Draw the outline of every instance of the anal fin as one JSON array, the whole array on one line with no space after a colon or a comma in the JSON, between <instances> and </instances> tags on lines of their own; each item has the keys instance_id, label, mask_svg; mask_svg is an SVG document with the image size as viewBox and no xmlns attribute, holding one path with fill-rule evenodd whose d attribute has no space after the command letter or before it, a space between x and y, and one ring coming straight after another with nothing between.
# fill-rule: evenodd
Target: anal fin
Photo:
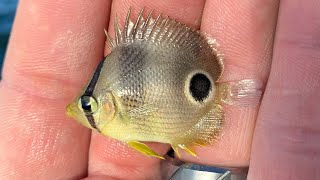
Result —
<instances>
[{"instance_id":1,"label":"anal fin","mask_svg":"<svg viewBox=\"0 0 320 180\"><path fill-rule=\"evenodd\" d=\"M213 103L211 104L209 112L205 113L198 123L193 126L190 130L186 132L185 136L182 137L178 139L171 143L171 146L177 156L180 158L180 154L177 150L182 149L190 155L197 158L197 154L194 148L194 147L198 146L203 147L207 145L216 140L217 140L218 136L219 135L222 128L222 124L224 119L224 114L222 106L218 104Z\"/></svg>"},{"instance_id":2,"label":"anal fin","mask_svg":"<svg viewBox=\"0 0 320 180\"><path fill-rule=\"evenodd\" d=\"M127 145L139 152L147 156L150 156L162 159L166 159L165 158L159 155L155 152L149 147L145 144L137 141L130 141L126 143L129 144Z\"/></svg>"},{"instance_id":3,"label":"anal fin","mask_svg":"<svg viewBox=\"0 0 320 180\"><path fill-rule=\"evenodd\" d=\"M192 143L196 146L204 147L208 144L207 143L200 139L199 139L196 141Z\"/></svg>"},{"instance_id":4,"label":"anal fin","mask_svg":"<svg viewBox=\"0 0 320 180\"><path fill-rule=\"evenodd\" d=\"M182 149L184 150L189 154L195 157L197 157L197 155L193 147L191 146L189 146L182 144L177 145Z\"/></svg>"},{"instance_id":5,"label":"anal fin","mask_svg":"<svg viewBox=\"0 0 320 180\"><path fill-rule=\"evenodd\" d=\"M197 155L195 151L193 146L195 145L193 144L188 144L190 145L182 144L175 144L171 145L171 146L173 150L179 159L180 157L181 159L181 156L179 152L179 148L183 149L186 152L192 156L197 157Z\"/></svg>"}]
</instances>

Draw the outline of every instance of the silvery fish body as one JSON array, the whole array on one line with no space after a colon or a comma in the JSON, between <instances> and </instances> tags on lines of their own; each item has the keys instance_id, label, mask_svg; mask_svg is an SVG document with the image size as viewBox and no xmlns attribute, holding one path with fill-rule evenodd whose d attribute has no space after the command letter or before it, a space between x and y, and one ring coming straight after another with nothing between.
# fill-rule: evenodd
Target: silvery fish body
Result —
<instances>
[{"instance_id":1,"label":"silvery fish body","mask_svg":"<svg viewBox=\"0 0 320 180\"><path fill-rule=\"evenodd\" d=\"M159 16L154 20L149 12L147 19L143 19L142 10L134 24L130 19L130 10L123 29L121 31L115 18L115 37L114 41L107 33L107 42L111 49L111 53L100 63L84 93L68 106L68 114L87 127L94 129L106 136L125 142L131 147L146 155L162 158L142 142L154 142L169 143L177 154L180 147L192 155L196 155L192 147L196 145L207 145L218 136L222 128L224 117L222 104L258 104L261 93L261 85L258 81L250 80L244 80L236 82L218 83L223 71L223 65L222 56L218 54L216 41L195 30L173 20Z\"/></svg>"}]
</instances>

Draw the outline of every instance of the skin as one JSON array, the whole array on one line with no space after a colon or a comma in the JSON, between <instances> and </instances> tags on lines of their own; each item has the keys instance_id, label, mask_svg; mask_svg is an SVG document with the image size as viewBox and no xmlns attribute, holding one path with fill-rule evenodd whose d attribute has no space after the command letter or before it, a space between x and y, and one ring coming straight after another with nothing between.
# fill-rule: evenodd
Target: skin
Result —
<instances>
[{"instance_id":1,"label":"skin","mask_svg":"<svg viewBox=\"0 0 320 180\"><path fill-rule=\"evenodd\" d=\"M92 132L65 116L65 107L84 87L97 64L104 57L104 46L105 36L103 30L109 28L112 35L113 19L116 13L122 25L128 8L132 5L135 16L141 7L145 6L147 11L153 9L194 27L216 38L221 46L220 50L225 54L225 74L221 81L236 80L250 78L259 79L267 85L260 108L252 109L229 108L223 133L218 142L205 148L197 148L198 158L194 158L182 153L183 160L212 165L237 166L250 166L248 179L260 180L269 179L320 179L318 168L320 164L320 116L318 108L320 96L319 90L320 84L320 38L319 34L320 20L320 3L316 0L305 1L293 0L268 0L220 1L166 0L153 2L146 0L89 1L56 1L27 0L20 1L5 61L2 80L0 84L0 162L0 177L8 179L78 179L82 178L93 179L160 179L160 159L148 158L130 149L124 144ZM151 149L156 149L159 154L165 154L168 149L167 145L151 144Z\"/></svg>"}]
</instances>

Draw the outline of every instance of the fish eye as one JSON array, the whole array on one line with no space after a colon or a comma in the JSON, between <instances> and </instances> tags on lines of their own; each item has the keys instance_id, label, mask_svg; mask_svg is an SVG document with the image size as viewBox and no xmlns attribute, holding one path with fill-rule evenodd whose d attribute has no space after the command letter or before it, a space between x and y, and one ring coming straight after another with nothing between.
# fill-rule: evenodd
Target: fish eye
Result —
<instances>
[{"instance_id":1,"label":"fish eye","mask_svg":"<svg viewBox=\"0 0 320 180\"><path fill-rule=\"evenodd\" d=\"M193 99L198 102L204 102L210 95L213 87L212 82L208 76L209 76L207 73L197 72L193 74L192 74L189 81L189 92Z\"/></svg>"},{"instance_id":2,"label":"fish eye","mask_svg":"<svg viewBox=\"0 0 320 180\"><path fill-rule=\"evenodd\" d=\"M96 112L98 108L98 104L96 100L93 96L85 95L84 95L79 98L79 108L80 106L82 110L87 114L92 114Z\"/></svg>"}]
</instances>

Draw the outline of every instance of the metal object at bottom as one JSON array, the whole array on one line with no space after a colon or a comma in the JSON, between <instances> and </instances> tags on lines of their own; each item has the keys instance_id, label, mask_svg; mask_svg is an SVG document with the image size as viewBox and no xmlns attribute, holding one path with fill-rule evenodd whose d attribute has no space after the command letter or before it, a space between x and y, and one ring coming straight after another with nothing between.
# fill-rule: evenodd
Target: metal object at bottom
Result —
<instances>
[{"instance_id":1,"label":"metal object at bottom","mask_svg":"<svg viewBox=\"0 0 320 180\"><path fill-rule=\"evenodd\" d=\"M185 163L181 161L174 158L167 157L166 160L163 165L163 169L166 173L163 178L163 179L170 180L246 180L247 178L248 167L240 168L233 168L217 167L201 165L189 163Z\"/></svg>"},{"instance_id":2,"label":"metal object at bottom","mask_svg":"<svg viewBox=\"0 0 320 180\"><path fill-rule=\"evenodd\" d=\"M201 165L191 164L187 164L189 165L183 165L177 168L177 169L169 178L169 180L246 180L246 173L236 173L232 172L232 170L222 168L205 166Z\"/></svg>"}]
</instances>

